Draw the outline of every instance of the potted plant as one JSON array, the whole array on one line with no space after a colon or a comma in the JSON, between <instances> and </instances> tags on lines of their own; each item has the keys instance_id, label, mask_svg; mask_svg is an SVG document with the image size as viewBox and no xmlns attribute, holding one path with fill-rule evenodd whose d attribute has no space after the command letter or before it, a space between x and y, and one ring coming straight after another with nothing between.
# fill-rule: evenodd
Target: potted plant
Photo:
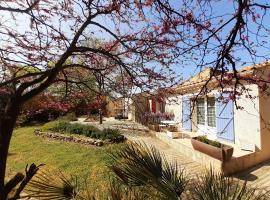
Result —
<instances>
[{"instance_id":1,"label":"potted plant","mask_svg":"<svg viewBox=\"0 0 270 200\"><path fill-rule=\"evenodd\" d=\"M191 142L194 149L201 152L206 154L212 157L222 161L227 161L231 159L233 152L233 147L223 144L217 141L210 140L205 136L199 136L191 139Z\"/></svg>"},{"instance_id":2,"label":"potted plant","mask_svg":"<svg viewBox=\"0 0 270 200\"><path fill-rule=\"evenodd\" d=\"M169 127L167 131L167 136L173 139L174 138L180 137L179 136L178 128L175 126L171 126L173 125L169 126Z\"/></svg>"}]
</instances>

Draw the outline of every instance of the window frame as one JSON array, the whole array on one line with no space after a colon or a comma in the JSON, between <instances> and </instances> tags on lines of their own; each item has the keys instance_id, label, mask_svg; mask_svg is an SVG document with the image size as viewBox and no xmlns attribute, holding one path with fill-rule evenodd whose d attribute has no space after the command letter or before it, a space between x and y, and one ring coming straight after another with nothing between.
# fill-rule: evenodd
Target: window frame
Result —
<instances>
[{"instance_id":1,"label":"window frame","mask_svg":"<svg viewBox=\"0 0 270 200\"><path fill-rule=\"evenodd\" d=\"M197 119L197 124L199 128L203 126L206 127L216 129L216 97L212 95L210 96L198 97L197 101L196 99L196 105L197 117L196 121ZM214 114L215 114L213 118L214 118L215 122L214 121L215 126L213 126L209 125L208 110L208 100L209 98L213 98L214 100ZM198 99L203 99L204 105L204 123L199 123L199 119L198 121L199 116L202 116L198 114Z\"/></svg>"},{"instance_id":2,"label":"window frame","mask_svg":"<svg viewBox=\"0 0 270 200\"><path fill-rule=\"evenodd\" d=\"M207 120L206 118L207 124L207 126L212 127L217 127L216 126L216 101L215 103L216 99L216 98L212 96L208 97L206 97L206 101L207 107L206 105L207 111L206 109L206 114ZM210 106L209 105L209 99L213 99L214 103L213 107L210 107L214 109L213 110L214 115L212 116L210 116L209 111ZM209 119L210 117L213 118L213 122L210 122L214 124L213 125L213 126L211 125L213 124L208 123L211 121Z\"/></svg>"},{"instance_id":3,"label":"window frame","mask_svg":"<svg viewBox=\"0 0 270 200\"><path fill-rule=\"evenodd\" d=\"M196 110L197 114L196 112L197 116L197 124L200 125L205 125L206 120L205 115L205 100L204 98L198 98L196 101ZM204 112L203 114L200 114L199 109L201 107L202 107L201 105L199 108L199 102L199 101L203 101L203 113ZM202 119L203 123L199 122L199 117L202 117L203 115L203 121Z\"/></svg>"}]
</instances>

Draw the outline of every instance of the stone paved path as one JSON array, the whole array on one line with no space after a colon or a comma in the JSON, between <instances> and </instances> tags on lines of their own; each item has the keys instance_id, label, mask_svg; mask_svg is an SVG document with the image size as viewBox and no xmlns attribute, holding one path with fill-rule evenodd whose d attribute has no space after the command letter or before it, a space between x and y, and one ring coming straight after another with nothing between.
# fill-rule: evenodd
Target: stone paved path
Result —
<instances>
[{"instance_id":1,"label":"stone paved path","mask_svg":"<svg viewBox=\"0 0 270 200\"><path fill-rule=\"evenodd\" d=\"M127 138L133 141L139 142L143 142L148 145L151 145L157 148L161 153L165 155L166 159L169 161L175 161L178 163L179 167L184 167L186 172L192 176L194 179L198 175L203 173L206 169L199 163L194 161L190 158L188 158L184 156L179 152L154 136L149 135L151 134L146 135L144 134L132 136L131 134L125 134ZM241 181L247 181L247 184L253 187L255 187L264 190L270 190L270 161L268 161L258 166L234 176L236 178L240 180Z\"/></svg>"},{"instance_id":2,"label":"stone paved path","mask_svg":"<svg viewBox=\"0 0 270 200\"><path fill-rule=\"evenodd\" d=\"M183 155L179 152L154 136L148 135L149 136L141 135L132 136L128 134L124 134L129 140L137 142L142 142L149 146L151 145L153 146L161 152L169 162L177 162L177 164L180 168L184 168L186 173L187 173L195 178L198 175L202 173L205 169L201 164L194 161L190 158L188 158Z\"/></svg>"},{"instance_id":3,"label":"stone paved path","mask_svg":"<svg viewBox=\"0 0 270 200\"><path fill-rule=\"evenodd\" d=\"M160 140L154 136L152 136L149 132L145 132L145 127L136 123L129 123L125 121L119 121L112 119L107 119L102 126L108 126L111 128L115 126L120 129L123 128L123 131L128 139L139 142L143 142L148 145L152 145L158 149L165 156L168 161L176 161L179 167L185 168L186 172L196 178L197 174L202 174L205 170L204 166L183 155L172 147ZM242 181L247 181L247 184L265 190L265 189L270 190L270 160L256 167L235 176L234 177ZM129 128L133 126L134 130L129 130L122 127L124 123ZM82 118L79 122L84 123ZM134 136L134 132L137 128L136 134ZM138 131L139 129L144 131Z\"/></svg>"},{"instance_id":4,"label":"stone paved path","mask_svg":"<svg viewBox=\"0 0 270 200\"><path fill-rule=\"evenodd\" d=\"M241 173L235 176L235 177L240 179L241 180L246 180L248 184L254 186L252 187L261 188L259 189L270 191L270 161L267 161L255 167Z\"/></svg>"}]
</instances>

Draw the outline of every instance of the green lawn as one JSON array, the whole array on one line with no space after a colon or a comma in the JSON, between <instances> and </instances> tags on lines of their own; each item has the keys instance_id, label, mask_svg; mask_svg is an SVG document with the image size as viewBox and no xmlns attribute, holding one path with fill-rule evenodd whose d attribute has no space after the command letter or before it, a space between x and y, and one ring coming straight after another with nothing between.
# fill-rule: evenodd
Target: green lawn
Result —
<instances>
[{"instance_id":1,"label":"green lawn","mask_svg":"<svg viewBox=\"0 0 270 200\"><path fill-rule=\"evenodd\" d=\"M55 171L62 171L66 174L74 175L78 177L78 182L83 183L87 179L88 186L93 191L98 191L99 194L102 191L106 192L109 182L110 172L107 166L110 160L108 152L121 148L121 145L117 144L101 147L89 146L49 140L38 137L33 134L34 129L39 127L23 127L15 130L11 143L10 151L10 155L8 159L7 175L10 176L19 171L24 171L26 164L34 163L39 164L43 163L47 165L43 169Z\"/></svg>"}]
</instances>

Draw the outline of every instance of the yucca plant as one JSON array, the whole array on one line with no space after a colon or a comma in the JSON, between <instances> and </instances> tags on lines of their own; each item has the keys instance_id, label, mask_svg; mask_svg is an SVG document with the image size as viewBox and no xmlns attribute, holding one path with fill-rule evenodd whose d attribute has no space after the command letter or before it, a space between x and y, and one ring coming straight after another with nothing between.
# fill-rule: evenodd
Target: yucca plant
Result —
<instances>
[{"instance_id":1,"label":"yucca plant","mask_svg":"<svg viewBox=\"0 0 270 200\"><path fill-rule=\"evenodd\" d=\"M16 200L23 189L28 195L28 197L44 200L54 199L55 200L98 200L104 199L113 200L177 200L181 199L196 200L269 200L269 192L263 192L255 188L251 188L247 186L246 182L241 182L230 177L226 177L221 173L214 173L213 168L204 174L198 175L196 179L188 180L183 170L178 168L177 163L170 163L165 158L156 148L140 143L128 143L118 151L110 154L114 162L110 167L116 176L111 180L111 184L108 187L108 194L97 194L92 191L87 189L87 181L86 184L87 193L78 194L78 188L77 179L72 177L68 178L61 173L52 173L39 169L41 165L37 166L33 164L28 168L26 166L26 174L23 176L17 176L22 180L13 198L9 199Z\"/></svg>"},{"instance_id":2,"label":"yucca plant","mask_svg":"<svg viewBox=\"0 0 270 200\"><path fill-rule=\"evenodd\" d=\"M30 197L45 200L53 199L56 200L70 200L74 199L77 195L77 183L76 179L72 178L68 178L60 172L58 173L53 173L47 172L43 170L44 171L39 171L35 176L28 184L25 191L28 195Z\"/></svg>"},{"instance_id":3,"label":"yucca plant","mask_svg":"<svg viewBox=\"0 0 270 200\"><path fill-rule=\"evenodd\" d=\"M123 148L115 153L111 154L114 161L114 163L111 168L118 178L126 185L130 187L147 187L146 193L151 191L151 195L156 195L156 199L168 199L172 200L181 199L181 195L185 189L187 183L187 179L183 171L178 168L176 162L175 164L171 164L167 161L163 155L161 155L157 149L152 146L147 146L141 143L132 143L130 142Z\"/></svg>"},{"instance_id":4,"label":"yucca plant","mask_svg":"<svg viewBox=\"0 0 270 200\"><path fill-rule=\"evenodd\" d=\"M268 193L269 192L260 192L255 188L249 188L246 183L241 182L230 177L226 177L221 173L214 173L213 169L211 169L206 173L197 177L197 179L192 182L192 186L189 192L190 196L189 199L198 200L265 200L270 199Z\"/></svg>"},{"instance_id":5,"label":"yucca plant","mask_svg":"<svg viewBox=\"0 0 270 200\"><path fill-rule=\"evenodd\" d=\"M11 179L5 184L4 199L14 200L19 199L20 199L21 195L21 194L25 188L29 183L32 179L37 173L44 164L39 165L35 165L33 162L29 167L26 164L25 170L25 174L19 172Z\"/></svg>"},{"instance_id":6,"label":"yucca plant","mask_svg":"<svg viewBox=\"0 0 270 200\"><path fill-rule=\"evenodd\" d=\"M144 192L143 192L145 188L127 187L129 186L122 185L114 181L115 182L111 183L109 193L109 198L107 199L114 200L144 200L149 199L149 196Z\"/></svg>"}]
</instances>

